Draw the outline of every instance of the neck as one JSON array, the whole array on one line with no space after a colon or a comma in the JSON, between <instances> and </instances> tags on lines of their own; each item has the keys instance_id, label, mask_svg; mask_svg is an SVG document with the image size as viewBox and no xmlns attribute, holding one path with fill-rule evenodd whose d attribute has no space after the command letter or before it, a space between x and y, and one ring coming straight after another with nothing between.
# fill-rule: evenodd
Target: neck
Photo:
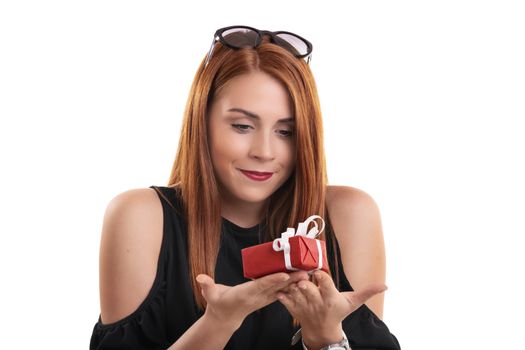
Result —
<instances>
[{"instance_id":1,"label":"neck","mask_svg":"<svg viewBox=\"0 0 525 350\"><path fill-rule=\"evenodd\" d=\"M264 217L266 202L256 203L238 202L234 204L224 200L221 203L221 216L230 221L241 227L246 228L252 227L260 223Z\"/></svg>"}]
</instances>

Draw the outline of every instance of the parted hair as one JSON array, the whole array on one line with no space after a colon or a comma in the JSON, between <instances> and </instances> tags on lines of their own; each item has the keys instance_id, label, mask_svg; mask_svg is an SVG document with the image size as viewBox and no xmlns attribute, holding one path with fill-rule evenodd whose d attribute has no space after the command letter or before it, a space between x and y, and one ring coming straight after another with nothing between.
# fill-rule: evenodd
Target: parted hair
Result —
<instances>
[{"instance_id":1,"label":"parted hair","mask_svg":"<svg viewBox=\"0 0 525 350\"><path fill-rule=\"evenodd\" d=\"M270 241L276 238L289 227L297 227L298 223L315 214L322 216L326 224L325 231L317 238L325 240L327 235L334 235L326 206L327 173L323 141L323 125L317 88L309 66L303 59L298 59L285 49L269 42L265 37L262 44L255 48L231 49L224 46L219 42L215 43L213 55L205 68L204 58L195 75L186 104L176 157L169 178L168 187L176 188L182 200L187 227L189 272L194 295L198 308L205 309L206 303L196 279L197 274L204 273L214 278L215 265L219 249L221 229L220 189L213 169L208 139L208 127L209 107L214 98L229 81L240 75L256 71L264 72L281 82L288 91L295 120L294 138L296 153L296 165L290 177L267 200L265 213L261 226L266 228L263 240ZM333 251L336 255L335 239L331 239ZM338 266L334 270L338 276Z\"/></svg>"}]
</instances>

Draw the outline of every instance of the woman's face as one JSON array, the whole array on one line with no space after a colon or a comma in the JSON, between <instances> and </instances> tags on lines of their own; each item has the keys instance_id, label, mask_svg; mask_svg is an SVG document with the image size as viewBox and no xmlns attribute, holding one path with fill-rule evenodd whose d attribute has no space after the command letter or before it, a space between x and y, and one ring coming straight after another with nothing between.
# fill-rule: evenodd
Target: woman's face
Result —
<instances>
[{"instance_id":1,"label":"woman's face","mask_svg":"<svg viewBox=\"0 0 525 350\"><path fill-rule=\"evenodd\" d=\"M278 80L263 72L254 72L236 77L227 83L211 103L209 115L208 129L213 167L223 195L223 200L234 206L264 204L265 200L287 180L293 171L295 165L294 118L288 92ZM270 177L261 181L247 176L242 170L271 173Z\"/></svg>"}]
</instances>

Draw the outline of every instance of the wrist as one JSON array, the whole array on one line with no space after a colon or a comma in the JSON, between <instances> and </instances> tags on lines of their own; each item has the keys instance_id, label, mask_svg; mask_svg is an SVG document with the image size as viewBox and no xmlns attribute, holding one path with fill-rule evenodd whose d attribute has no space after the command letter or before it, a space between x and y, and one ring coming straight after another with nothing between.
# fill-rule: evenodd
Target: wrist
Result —
<instances>
[{"instance_id":1,"label":"wrist","mask_svg":"<svg viewBox=\"0 0 525 350\"><path fill-rule=\"evenodd\" d=\"M342 334L343 334L342 324L340 323L335 326L328 328L321 329L317 328L302 327L302 331L301 329L303 344L310 350L318 350L330 344L335 344L340 342L343 338Z\"/></svg>"},{"instance_id":2,"label":"wrist","mask_svg":"<svg viewBox=\"0 0 525 350\"><path fill-rule=\"evenodd\" d=\"M210 329L213 329L217 331L231 332L232 333L236 331L241 325L244 319L238 320L232 317L227 318L223 317L210 309L211 308L206 308L204 315L202 316L205 321L210 327Z\"/></svg>"}]
</instances>

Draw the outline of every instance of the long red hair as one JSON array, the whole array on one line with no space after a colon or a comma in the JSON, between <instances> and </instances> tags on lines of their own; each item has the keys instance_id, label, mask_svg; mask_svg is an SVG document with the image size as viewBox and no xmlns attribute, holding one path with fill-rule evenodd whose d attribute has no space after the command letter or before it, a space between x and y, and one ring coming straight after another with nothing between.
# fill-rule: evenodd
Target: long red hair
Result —
<instances>
[{"instance_id":1,"label":"long red hair","mask_svg":"<svg viewBox=\"0 0 525 350\"><path fill-rule=\"evenodd\" d=\"M187 223L189 271L195 300L201 309L205 308L206 302L195 279L198 274L205 273L214 278L215 263L218 254L221 230L220 194L217 181L214 174L207 136L207 128L208 108L215 95L234 77L256 71L261 71L279 80L287 89L289 93L295 118L296 168L287 181L268 198L264 223L267 230L265 240L270 241L277 237L288 227L297 227L298 223L315 214L322 215L327 225L321 239L332 232L325 201L327 182L326 164L323 145L323 131L321 111L316 85L308 64L302 59L298 59L288 51L264 39L262 44L254 49L229 49L217 41L211 59L204 68L204 59L196 72L186 105L178 149L169 180L168 187L178 187L184 206L184 215Z\"/></svg>"}]
</instances>

